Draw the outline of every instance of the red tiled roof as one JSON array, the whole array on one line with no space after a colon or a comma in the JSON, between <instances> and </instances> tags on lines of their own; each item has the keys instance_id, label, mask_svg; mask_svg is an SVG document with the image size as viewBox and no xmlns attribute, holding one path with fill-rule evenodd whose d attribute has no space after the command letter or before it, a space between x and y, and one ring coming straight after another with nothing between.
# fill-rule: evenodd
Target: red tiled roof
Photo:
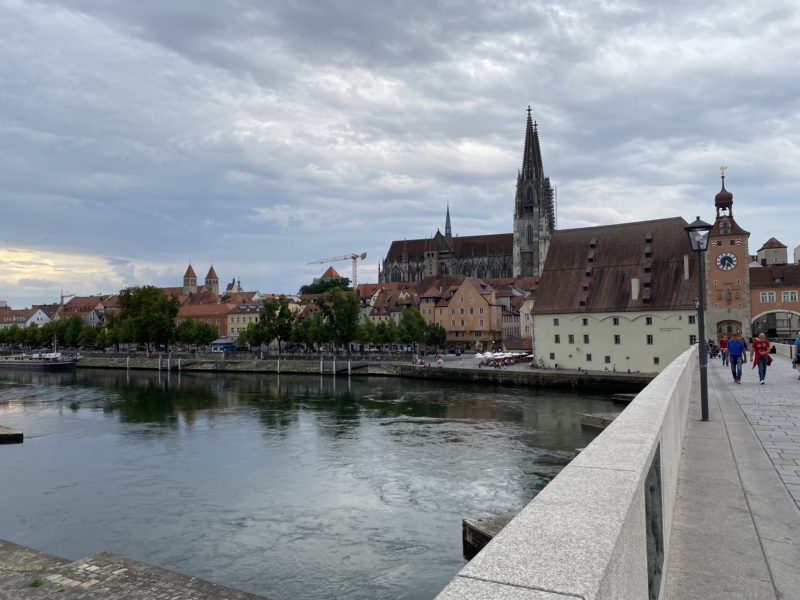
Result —
<instances>
[{"instance_id":1,"label":"red tiled roof","mask_svg":"<svg viewBox=\"0 0 800 600\"><path fill-rule=\"evenodd\" d=\"M179 308L177 318L190 318L213 317L222 316L226 315L233 310L237 308L237 304L197 304L193 305L184 305Z\"/></svg>"},{"instance_id":2,"label":"red tiled roof","mask_svg":"<svg viewBox=\"0 0 800 600\"><path fill-rule=\"evenodd\" d=\"M190 263L185 273L184 278L195 278L196 280L196 275L191 264Z\"/></svg>"},{"instance_id":3,"label":"red tiled roof","mask_svg":"<svg viewBox=\"0 0 800 600\"><path fill-rule=\"evenodd\" d=\"M340 274L331 266L326 270L321 277L322 280L331 279L341 279Z\"/></svg>"},{"instance_id":4,"label":"red tiled roof","mask_svg":"<svg viewBox=\"0 0 800 600\"><path fill-rule=\"evenodd\" d=\"M800 264L790 264L788 265L755 267L749 270L751 289L756 288L775 288L781 286L790 286L795 287L800 286ZM776 282L775 279L780 279L780 282Z\"/></svg>"},{"instance_id":5,"label":"red tiled roof","mask_svg":"<svg viewBox=\"0 0 800 600\"><path fill-rule=\"evenodd\" d=\"M218 277L214 269L213 265L210 267L205 279L208 281L208 280L213 279L218 280Z\"/></svg>"}]
</instances>

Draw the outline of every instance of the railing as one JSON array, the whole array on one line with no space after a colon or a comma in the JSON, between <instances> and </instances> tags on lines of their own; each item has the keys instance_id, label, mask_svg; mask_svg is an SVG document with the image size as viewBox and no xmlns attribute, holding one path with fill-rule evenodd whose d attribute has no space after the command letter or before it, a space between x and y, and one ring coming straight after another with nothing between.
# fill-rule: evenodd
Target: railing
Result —
<instances>
[{"instance_id":1,"label":"railing","mask_svg":"<svg viewBox=\"0 0 800 600\"><path fill-rule=\"evenodd\" d=\"M678 357L637 396L611 425L588 446L555 478L461 571L436 600L471 600L533 598L534 590L546 597L580 598L586 600L657 600L661 595L663 569L666 565L680 460L693 374L697 368L696 345Z\"/></svg>"}]
</instances>

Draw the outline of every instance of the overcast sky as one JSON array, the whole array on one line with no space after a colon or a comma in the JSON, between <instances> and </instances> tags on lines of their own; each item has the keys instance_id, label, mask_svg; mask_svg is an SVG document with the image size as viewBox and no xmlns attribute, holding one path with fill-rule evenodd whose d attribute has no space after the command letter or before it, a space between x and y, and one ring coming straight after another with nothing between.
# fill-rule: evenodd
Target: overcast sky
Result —
<instances>
[{"instance_id":1,"label":"overcast sky","mask_svg":"<svg viewBox=\"0 0 800 600\"><path fill-rule=\"evenodd\" d=\"M734 194L734 218L751 233L751 253L773 235L791 248L800 243L800 19L797 2L595 1L573 2L382 0L257 1L253 0L76 0L64 1L0 0L0 298L16 307L57 300L60 288L78 294L112 293L129 284L179 285L190 260L201 280L212 262L222 282L240 276L244 289L293 293L328 266L305 264L311 260L366 250L358 280L372 281L392 239L428 237L444 226L445 203L450 202L454 235L510 232L517 170L521 165L527 105L539 123L544 169L558 189L558 228L565 228L676 216L713 221L720 163L729 166L727 186ZM343 275L350 276L350 262L333 263Z\"/></svg>"}]
</instances>

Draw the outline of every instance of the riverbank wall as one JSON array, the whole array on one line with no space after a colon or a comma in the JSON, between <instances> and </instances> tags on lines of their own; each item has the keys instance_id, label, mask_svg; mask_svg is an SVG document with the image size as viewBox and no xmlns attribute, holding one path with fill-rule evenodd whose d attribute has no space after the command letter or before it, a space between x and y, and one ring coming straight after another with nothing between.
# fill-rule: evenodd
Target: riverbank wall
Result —
<instances>
[{"instance_id":1,"label":"riverbank wall","mask_svg":"<svg viewBox=\"0 0 800 600\"><path fill-rule=\"evenodd\" d=\"M656 375L649 374L610 372L519 368L505 368L501 369L460 367L424 367L394 362L373 362L324 359L321 363L317 360L286 360L266 359L262 360L184 359L133 356L129 357L98 357L90 356L79 361L78 368L181 371L189 373L199 372L285 374L300 374L370 376L387 376L469 383L491 383L497 385L548 387L574 389L591 389L599 391L637 392L643 389Z\"/></svg>"},{"instance_id":2,"label":"riverbank wall","mask_svg":"<svg viewBox=\"0 0 800 600\"><path fill-rule=\"evenodd\" d=\"M586 600L637 600L663 597L663 570L667 563L683 438L687 426L689 398L694 392L692 381L698 370L696 345L677 358L643 390L613 422L566 467L451 581L435 600L470 600L540 598L582 598Z\"/></svg>"}]
</instances>

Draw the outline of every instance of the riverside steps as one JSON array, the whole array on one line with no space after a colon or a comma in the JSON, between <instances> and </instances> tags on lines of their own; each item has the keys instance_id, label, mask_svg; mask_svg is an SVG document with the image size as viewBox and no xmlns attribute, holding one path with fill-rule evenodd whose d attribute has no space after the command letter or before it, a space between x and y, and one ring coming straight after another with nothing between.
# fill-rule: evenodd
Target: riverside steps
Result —
<instances>
[{"instance_id":1,"label":"riverside steps","mask_svg":"<svg viewBox=\"0 0 800 600\"><path fill-rule=\"evenodd\" d=\"M697 347L693 347L676 359L633 400L620 415L492 539L438 596L436 600L562 600L576 597L585 600L696 600L800 600L800 384L787 359L779 355L767 375L767 384L759 385L754 371L747 370L740 385L733 385L728 368L713 360L709 367L710 422L700 421Z\"/></svg>"}]
</instances>

